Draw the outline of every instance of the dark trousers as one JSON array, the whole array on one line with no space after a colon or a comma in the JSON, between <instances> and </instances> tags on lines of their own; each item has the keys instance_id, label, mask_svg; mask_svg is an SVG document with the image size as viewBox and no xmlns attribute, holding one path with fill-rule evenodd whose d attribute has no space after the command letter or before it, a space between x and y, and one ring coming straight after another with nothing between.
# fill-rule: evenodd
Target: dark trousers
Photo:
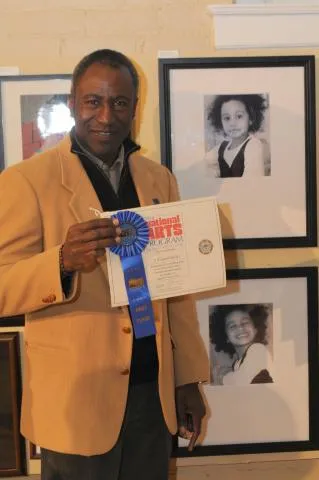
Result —
<instances>
[{"instance_id":1,"label":"dark trousers","mask_svg":"<svg viewBox=\"0 0 319 480\"><path fill-rule=\"evenodd\" d=\"M171 451L171 436L166 426L162 413L157 386L157 383L152 382L130 387L124 421L118 441L110 451L104 454L87 457L79 455L67 454L41 449L41 480L168 480L169 459Z\"/></svg>"}]
</instances>

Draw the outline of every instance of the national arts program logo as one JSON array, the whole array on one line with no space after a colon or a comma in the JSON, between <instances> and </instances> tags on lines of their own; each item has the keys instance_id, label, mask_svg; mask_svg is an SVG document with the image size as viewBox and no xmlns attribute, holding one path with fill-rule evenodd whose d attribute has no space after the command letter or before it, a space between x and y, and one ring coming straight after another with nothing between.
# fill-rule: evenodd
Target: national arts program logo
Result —
<instances>
[{"instance_id":1,"label":"national arts program logo","mask_svg":"<svg viewBox=\"0 0 319 480\"><path fill-rule=\"evenodd\" d=\"M146 220L149 228L149 245L154 246L174 244L183 243L184 239L183 234L183 227L182 220L180 215L174 215L176 216L162 217L158 217Z\"/></svg>"}]
</instances>

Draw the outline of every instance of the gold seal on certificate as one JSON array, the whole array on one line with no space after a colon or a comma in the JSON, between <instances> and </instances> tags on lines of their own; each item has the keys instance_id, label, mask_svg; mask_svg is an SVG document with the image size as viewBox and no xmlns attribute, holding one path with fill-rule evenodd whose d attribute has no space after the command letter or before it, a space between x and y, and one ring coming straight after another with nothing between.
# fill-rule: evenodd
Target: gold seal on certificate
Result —
<instances>
[{"instance_id":1,"label":"gold seal on certificate","mask_svg":"<svg viewBox=\"0 0 319 480\"><path fill-rule=\"evenodd\" d=\"M226 283L225 265L217 202L214 196L154 205L132 209L130 210L139 214L147 223L149 230L149 241L142 254L149 292L152 300L157 300L187 294L207 291L224 287ZM128 304L128 300L120 258L108 249L106 251L108 273L112 306L122 306ZM101 216L110 216L117 212L104 212Z\"/></svg>"},{"instance_id":2,"label":"gold seal on certificate","mask_svg":"<svg viewBox=\"0 0 319 480\"><path fill-rule=\"evenodd\" d=\"M199 250L201 253L206 255L211 253L213 248L213 244L212 244L211 240L208 239L204 239L200 241L199 246Z\"/></svg>"}]
</instances>

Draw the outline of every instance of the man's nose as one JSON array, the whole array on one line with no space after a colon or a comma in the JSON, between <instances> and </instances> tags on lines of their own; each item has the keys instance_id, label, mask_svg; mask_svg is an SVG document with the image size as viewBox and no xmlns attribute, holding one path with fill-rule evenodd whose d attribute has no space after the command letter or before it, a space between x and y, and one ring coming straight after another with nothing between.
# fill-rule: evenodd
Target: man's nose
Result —
<instances>
[{"instance_id":1,"label":"man's nose","mask_svg":"<svg viewBox=\"0 0 319 480\"><path fill-rule=\"evenodd\" d=\"M113 117L113 113L112 106L108 104L110 103L105 102L100 106L97 117L98 121L99 121L102 123L108 123Z\"/></svg>"}]
</instances>

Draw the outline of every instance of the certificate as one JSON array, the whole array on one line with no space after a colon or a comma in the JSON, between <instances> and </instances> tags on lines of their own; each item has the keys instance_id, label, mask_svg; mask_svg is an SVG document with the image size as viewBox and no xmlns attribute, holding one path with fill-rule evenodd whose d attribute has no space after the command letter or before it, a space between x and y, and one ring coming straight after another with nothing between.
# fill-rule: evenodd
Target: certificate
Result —
<instances>
[{"instance_id":1,"label":"certificate","mask_svg":"<svg viewBox=\"0 0 319 480\"><path fill-rule=\"evenodd\" d=\"M138 213L147 223L149 230L149 241L142 255L149 292L152 300L156 300L225 287L226 283L225 265L217 202L214 197L205 197L196 199L160 204L132 209L130 211ZM108 274L110 287L111 303L112 307L128 305L128 299L120 257L106 248ZM103 212L101 216L108 217L117 212Z\"/></svg>"}]
</instances>

